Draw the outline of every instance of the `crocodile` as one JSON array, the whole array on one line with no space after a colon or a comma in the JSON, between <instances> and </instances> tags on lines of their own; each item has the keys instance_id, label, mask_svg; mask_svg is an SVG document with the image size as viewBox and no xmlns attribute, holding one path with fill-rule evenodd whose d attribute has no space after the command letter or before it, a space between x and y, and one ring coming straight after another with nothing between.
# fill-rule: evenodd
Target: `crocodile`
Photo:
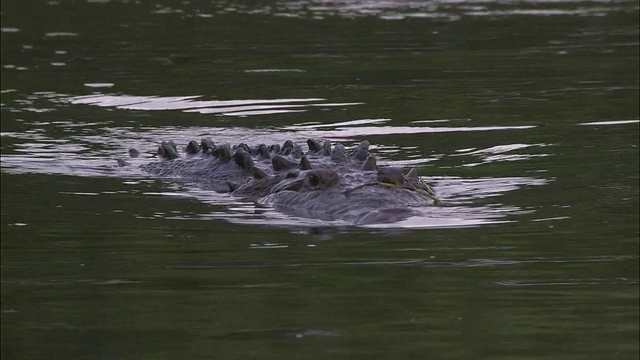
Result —
<instances>
[{"instance_id":1,"label":"crocodile","mask_svg":"<svg viewBox=\"0 0 640 360\"><path fill-rule=\"evenodd\" d=\"M332 146L330 141L321 142L313 139L307 140L307 150L289 140L282 145L277 144L269 146L262 144L252 147L243 143L233 146L226 144L215 144L209 137L199 141L191 140L180 152L173 141L162 142L158 148L155 161L141 165L143 171L161 178L196 184L201 189L225 193L255 202L259 206L271 207L287 215L331 221L338 220L357 225L396 222L415 215L417 208L438 204L439 200L431 186L419 178L415 167L406 172L402 168L391 166L380 166L374 155L369 153L369 142L365 140L348 152L340 142ZM128 154L134 158L140 155L139 150L131 149ZM120 165L127 165L127 161L119 160Z\"/></svg>"}]
</instances>

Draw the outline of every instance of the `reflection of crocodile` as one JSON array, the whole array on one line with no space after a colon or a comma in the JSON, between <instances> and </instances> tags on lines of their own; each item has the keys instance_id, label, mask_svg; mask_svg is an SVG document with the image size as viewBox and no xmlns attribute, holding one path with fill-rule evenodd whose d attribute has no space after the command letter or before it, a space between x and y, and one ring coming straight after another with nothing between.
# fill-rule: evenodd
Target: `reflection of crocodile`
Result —
<instances>
[{"instance_id":1,"label":"reflection of crocodile","mask_svg":"<svg viewBox=\"0 0 640 360\"><path fill-rule=\"evenodd\" d=\"M270 206L289 215L326 220L341 220L356 224L387 223L404 219L414 214L413 208L428 206L438 201L431 187L419 179L414 168L404 175L401 168L377 166L376 160L368 151L369 143L365 140L348 154L340 143L333 146L327 141L321 144L314 140L308 140L308 152L304 154L302 148L288 140L282 145L267 146L262 144L252 148L243 143L233 147L227 144L216 145L209 139L203 139L199 145L195 140L188 143L184 157L179 156L174 142L163 142L158 149L159 161L142 165L142 170L166 179L177 179L194 183L201 188L218 192L227 192L240 197L256 201L258 205ZM138 151L130 150L131 156L136 156Z\"/></svg>"}]
</instances>

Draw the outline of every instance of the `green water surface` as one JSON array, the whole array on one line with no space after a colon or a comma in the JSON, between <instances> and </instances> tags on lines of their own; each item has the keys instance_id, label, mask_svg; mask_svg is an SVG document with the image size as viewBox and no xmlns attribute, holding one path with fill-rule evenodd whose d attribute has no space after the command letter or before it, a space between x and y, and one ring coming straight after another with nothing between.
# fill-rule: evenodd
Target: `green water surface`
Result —
<instances>
[{"instance_id":1,"label":"green water surface","mask_svg":"<svg viewBox=\"0 0 640 360\"><path fill-rule=\"evenodd\" d=\"M634 1L601 2L267 1L212 1L160 2L102 1L1 2L1 289L2 359L638 359L639 349L638 179L639 93L638 3ZM260 209L238 199L211 194L168 181L150 180L112 169L130 146L149 152L162 140L175 139L180 143L205 135L223 142L280 143L286 139L326 138L349 146L367 138L383 163L415 167L453 207L434 208L429 217L408 225L367 228L319 224Z\"/></svg>"}]
</instances>

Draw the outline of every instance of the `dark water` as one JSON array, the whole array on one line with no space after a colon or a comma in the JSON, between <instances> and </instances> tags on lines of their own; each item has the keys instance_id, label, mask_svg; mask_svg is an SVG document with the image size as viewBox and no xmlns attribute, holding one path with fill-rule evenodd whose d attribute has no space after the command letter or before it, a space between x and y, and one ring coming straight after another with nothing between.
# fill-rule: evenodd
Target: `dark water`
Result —
<instances>
[{"instance_id":1,"label":"dark water","mask_svg":"<svg viewBox=\"0 0 640 360\"><path fill-rule=\"evenodd\" d=\"M639 94L638 5L636 1L431 2L427 1L225 1L143 2L107 1L2 2L1 144L2 358L215 359L363 358L638 359L638 178ZM132 147L151 152L159 141L172 139L181 144L205 134L220 142L280 143L289 138L301 143L310 137L353 145L367 138L384 164L415 166L448 206L431 208L424 216L385 226L360 227L287 216L227 196L145 177L133 168L119 169L114 161Z\"/></svg>"}]
</instances>

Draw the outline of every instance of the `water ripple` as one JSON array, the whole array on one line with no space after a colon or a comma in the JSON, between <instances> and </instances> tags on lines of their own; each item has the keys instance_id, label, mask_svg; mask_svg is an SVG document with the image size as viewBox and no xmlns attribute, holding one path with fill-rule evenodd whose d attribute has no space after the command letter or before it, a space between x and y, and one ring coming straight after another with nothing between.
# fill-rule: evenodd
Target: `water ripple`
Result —
<instances>
[{"instance_id":1,"label":"water ripple","mask_svg":"<svg viewBox=\"0 0 640 360\"><path fill-rule=\"evenodd\" d=\"M587 126L605 126L616 125L635 124L640 123L640 120L618 120L616 121L604 121L592 122L578 123L578 125Z\"/></svg>"},{"instance_id":2,"label":"water ripple","mask_svg":"<svg viewBox=\"0 0 640 360\"><path fill-rule=\"evenodd\" d=\"M255 143L257 139L267 144L280 143L286 140L303 143L310 137L327 139L338 138L348 149L356 145L357 134L364 135L430 131L434 128L408 127L368 126L387 122L387 119L359 119L327 124L303 124L287 127L288 131L280 129L214 128L125 128L96 123L77 124L66 121L59 121L42 124L64 130L64 138L52 138L50 134L39 131L25 133L15 132L2 133L3 143L13 143L3 149L1 168L3 172L15 174L33 173L95 177L120 177L130 190L139 189L139 181L149 178L139 167L153 157L154 144L167 139L173 139L179 144L186 144L189 140L210 136L218 143L227 142L234 144L242 142ZM422 208L412 217L394 224L395 228L451 228L503 223L513 221L513 216L529 214L532 210L488 200L525 187L546 185L551 180L537 177L486 177L469 179L453 176L422 176L423 180L435 186L444 206ZM255 203L238 200L228 195L202 190L190 183L175 183L161 192L146 192L147 196L158 196L181 199L194 199L212 206L211 211L198 213L160 213L139 215L151 219L172 219L185 221L219 219L241 224L256 224L287 227L347 227L352 225L338 220L307 219L283 214L269 207L258 207ZM442 156L423 156L418 148L379 144L374 142L371 151L377 155L380 165L413 166L437 162ZM464 149L453 155L492 156L498 153L545 146L541 144L512 144L479 149ZM116 159L126 156L130 147L142 149L142 157L127 159L132 166L120 167ZM67 196L91 196L109 197L122 195L109 192L77 192ZM390 226L370 225L372 229L386 229ZM388 158L392 154L403 158L394 161ZM444 127L448 131L453 131L456 127ZM468 131L470 127L463 127L462 131ZM507 127L494 127L503 130Z\"/></svg>"},{"instance_id":3,"label":"water ripple","mask_svg":"<svg viewBox=\"0 0 640 360\"><path fill-rule=\"evenodd\" d=\"M426 258L382 258L360 259L335 259L323 261L291 261L279 262L238 260L201 263L173 263L163 266L164 268L179 269L197 269L204 270L226 268L258 268L291 267L297 268L306 267L328 267L393 266L417 266L427 268L460 268L493 267L511 266L524 264L569 263L617 262L635 259L638 257L609 255L574 257L538 257L518 259L493 259L485 258L458 260L446 259L440 259L433 256Z\"/></svg>"},{"instance_id":4,"label":"water ripple","mask_svg":"<svg viewBox=\"0 0 640 360\"><path fill-rule=\"evenodd\" d=\"M411 134L434 133L467 132L489 131L510 130L522 130L535 128L535 126L529 125L523 125L521 126L487 126L465 127L436 127L404 126L375 126L351 127L345 128L339 127L332 130L315 131L304 128L299 128L295 126L286 126L280 129L294 131L304 130L308 136L320 138L336 139L350 137L358 137L376 135L388 135Z\"/></svg>"},{"instance_id":5,"label":"water ripple","mask_svg":"<svg viewBox=\"0 0 640 360\"><path fill-rule=\"evenodd\" d=\"M570 278L561 278L559 279L524 280L504 280L495 282L497 285L507 287L527 287L550 286L573 286L596 285L628 284L638 284L638 279L618 278L584 278L580 279Z\"/></svg>"},{"instance_id":6,"label":"water ripple","mask_svg":"<svg viewBox=\"0 0 640 360\"><path fill-rule=\"evenodd\" d=\"M12 284L24 286L54 286L77 285L120 285L141 284L145 281L118 279L104 280L89 279L26 279L22 280L16 280L8 281L2 280L2 284Z\"/></svg>"},{"instance_id":7,"label":"water ripple","mask_svg":"<svg viewBox=\"0 0 640 360\"><path fill-rule=\"evenodd\" d=\"M368 0L315 0L311 1L287 0L266 3L262 2L241 3L225 1L214 2L213 9L195 9L191 6L163 7L153 10L154 14L194 17L213 17L213 14L224 14L267 15L292 18L310 18L316 20L334 17L351 19L365 17L374 17L384 20L395 21L407 19L433 19L447 21L456 21L470 17L496 17L529 16L545 17L554 16L587 16L598 17L617 12L637 12L638 6L636 1L619 1L613 2L601 0L558 1L544 0L504 1L497 2L482 0L406 0L390 1Z\"/></svg>"},{"instance_id":8,"label":"water ripple","mask_svg":"<svg viewBox=\"0 0 640 360\"><path fill-rule=\"evenodd\" d=\"M169 97L155 96L141 96L97 94L83 96L59 97L51 100L55 102L79 105L88 105L104 107L111 107L126 110L143 110L147 111L170 110L178 110L186 112L196 112L204 114L217 114L231 116L264 115L296 111L305 111L312 107L329 107L358 105L362 103L328 103L322 98L298 98L264 99L216 100L195 100L203 97L199 95L193 96L173 96Z\"/></svg>"}]
</instances>

